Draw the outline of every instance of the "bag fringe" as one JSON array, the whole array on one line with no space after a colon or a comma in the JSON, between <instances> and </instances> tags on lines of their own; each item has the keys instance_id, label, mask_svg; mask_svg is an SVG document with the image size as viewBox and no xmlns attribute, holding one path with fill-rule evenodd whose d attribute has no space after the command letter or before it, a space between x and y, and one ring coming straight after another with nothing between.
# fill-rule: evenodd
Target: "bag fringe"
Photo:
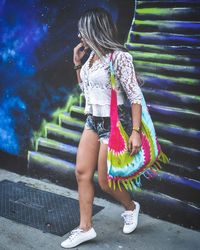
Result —
<instances>
[{"instance_id":1,"label":"bag fringe","mask_svg":"<svg viewBox=\"0 0 200 250\"><path fill-rule=\"evenodd\" d=\"M135 190L139 192L141 192L142 191L141 186L142 186L141 181L141 177L142 175L147 179L149 180L155 177L161 171L162 167L160 163L164 163L165 164L169 162L169 160L165 153L161 150L158 156L156 161L154 162L152 166L146 169L142 172L137 175L139 176L131 176L124 180L120 180L108 179L108 184L110 188L114 187L113 188L115 191L117 187L121 192L122 191L121 186L121 183L127 191L130 190L132 191Z\"/></svg>"}]
</instances>

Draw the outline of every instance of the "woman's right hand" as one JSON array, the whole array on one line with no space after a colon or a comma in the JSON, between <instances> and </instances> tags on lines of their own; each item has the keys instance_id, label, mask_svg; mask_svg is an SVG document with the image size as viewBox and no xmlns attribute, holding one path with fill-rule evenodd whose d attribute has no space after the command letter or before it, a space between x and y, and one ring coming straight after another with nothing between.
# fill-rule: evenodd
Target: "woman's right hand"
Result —
<instances>
[{"instance_id":1,"label":"woman's right hand","mask_svg":"<svg viewBox=\"0 0 200 250\"><path fill-rule=\"evenodd\" d=\"M79 43L74 49L73 60L74 64L77 65L81 64L81 61L85 54L86 54L87 48L85 48L85 49L81 51L80 49L83 47L83 43Z\"/></svg>"}]
</instances>

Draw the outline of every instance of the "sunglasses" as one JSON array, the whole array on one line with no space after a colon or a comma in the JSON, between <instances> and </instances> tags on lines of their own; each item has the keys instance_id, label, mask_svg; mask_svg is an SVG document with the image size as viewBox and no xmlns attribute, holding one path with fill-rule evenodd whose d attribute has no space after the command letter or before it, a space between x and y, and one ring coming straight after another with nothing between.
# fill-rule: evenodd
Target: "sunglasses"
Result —
<instances>
[{"instance_id":1,"label":"sunglasses","mask_svg":"<svg viewBox=\"0 0 200 250\"><path fill-rule=\"evenodd\" d=\"M82 35L79 31L78 34L77 34L79 39L82 39Z\"/></svg>"}]
</instances>

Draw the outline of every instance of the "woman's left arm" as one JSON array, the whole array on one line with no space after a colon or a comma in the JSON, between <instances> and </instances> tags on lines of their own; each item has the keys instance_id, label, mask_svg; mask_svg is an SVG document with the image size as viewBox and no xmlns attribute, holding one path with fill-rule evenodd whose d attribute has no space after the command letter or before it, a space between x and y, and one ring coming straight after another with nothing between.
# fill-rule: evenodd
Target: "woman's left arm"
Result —
<instances>
[{"instance_id":1,"label":"woman's left arm","mask_svg":"<svg viewBox=\"0 0 200 250\"><path fill-rule=\"evenodd\" d=\"M140 132L141 124L141 120L142 106L140 104L134 103L132 105L132 120L134 121L133 124L133 128L136 128L132 130L132 133L129 139L129 142L128 147L131 155L135 154L140 150L141 144L141 136ZM137 131L138 130L140 131Z\"/></svg>"},{"instance_id":2,"label":"woman's left arm","mask_svg":"<svg viewBox=\"0 0 200 250\"><path fill-rule=\"evenodd\" d=\"M116 62L116 75L120 82L131 104L132 112L132 116L133 126L134 130L132 130L132 133L129 139L129 142L128 147L131 155L135 154L140 150L141 142L141 136L140 131L136 131L141 128L142 105L142 93L137 81L134 68L132 56L127 52L120 52L118 55Z\"/></svg>"}]
</instances>

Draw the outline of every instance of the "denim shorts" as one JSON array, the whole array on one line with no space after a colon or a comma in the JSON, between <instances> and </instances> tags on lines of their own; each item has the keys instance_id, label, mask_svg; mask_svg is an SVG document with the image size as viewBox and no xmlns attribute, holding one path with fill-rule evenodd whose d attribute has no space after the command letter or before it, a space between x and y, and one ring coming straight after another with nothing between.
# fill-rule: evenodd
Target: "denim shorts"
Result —
<instances>
[{"instance_id":1,"label":"denim shorts","mask_svg":"<svg viewBox=\"0 0 200 250\"><path fill-rule=\"evenodd\" d=\"M93 130L98 136L99 137L98 141L100 141L102 143L108 144L108 142L110 131L110 117L100 117L94 116L91 114L87 114L87 118L86 119L84 128ZM133 125L131 111L130 109L123 105L118 105L118 110L119 120L121 121L122 125L129 136L131 135L132 131L132 127Z\"/></svg>"}]
</instances>

